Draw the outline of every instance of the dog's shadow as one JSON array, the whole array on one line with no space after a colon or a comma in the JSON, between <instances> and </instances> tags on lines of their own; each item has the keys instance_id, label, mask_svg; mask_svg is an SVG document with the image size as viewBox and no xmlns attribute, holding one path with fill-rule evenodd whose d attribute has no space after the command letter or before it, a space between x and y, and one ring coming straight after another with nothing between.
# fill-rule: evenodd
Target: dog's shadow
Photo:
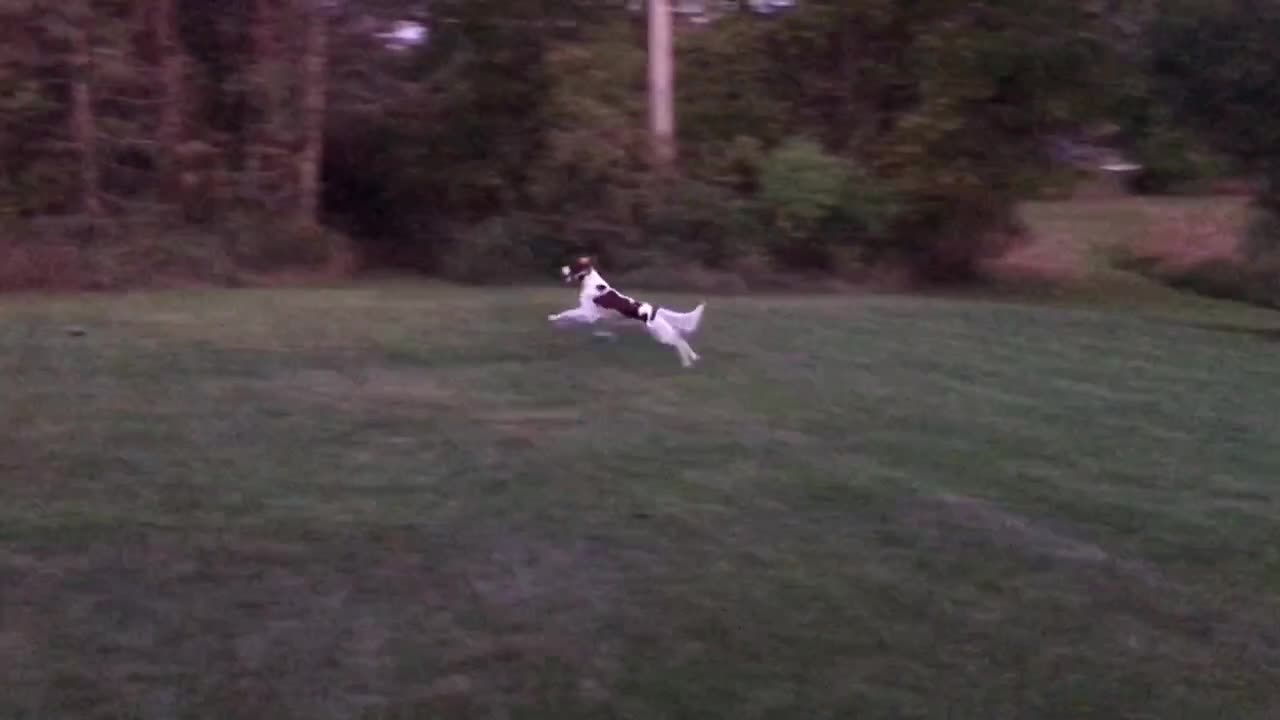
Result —
<instances>
[{"instance_id":1,"label":"dog's shadow","mask_svg":"<svg viewBox=\"0 0 1280 720\"><path fill-rule=\"evenodd\" d=\"M679 376L697 369L704 360L689 368L682 367L677 354L672 348L654 343L646 336L619 332L610 337L600 336L588 331L567 330L564 336L550 344L548 355L579 369L594 369L607 367L642 374L645 380Z\"/></svg>"}]
</instances>

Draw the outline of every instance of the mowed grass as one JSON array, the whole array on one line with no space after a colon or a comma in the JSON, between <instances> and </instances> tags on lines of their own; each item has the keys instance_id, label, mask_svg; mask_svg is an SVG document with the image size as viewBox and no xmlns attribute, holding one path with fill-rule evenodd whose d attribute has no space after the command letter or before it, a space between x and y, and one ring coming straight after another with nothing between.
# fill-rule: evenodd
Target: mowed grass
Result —
<instances>
[{"instance_id":1,"label":"mowed grass","mask_svg":"<svg viewBox=\"0 0 1280 720\"><path fill-rule=\"evenodd\" d=\"M684 372L672 352L634 334L612 344L548 329L544 317L570 300L565 290L475 290L387 285L335 290L252 291L0 300L0 718L47 718L1272 718L1280 716L1280 365L1266 336L1204 326L1263 326L1262 316L1223 304L1159 314L903 297L712 298L696 347L705 362ZM695 299L657 296L677 308Z\"/></svg>"}]
</instances>

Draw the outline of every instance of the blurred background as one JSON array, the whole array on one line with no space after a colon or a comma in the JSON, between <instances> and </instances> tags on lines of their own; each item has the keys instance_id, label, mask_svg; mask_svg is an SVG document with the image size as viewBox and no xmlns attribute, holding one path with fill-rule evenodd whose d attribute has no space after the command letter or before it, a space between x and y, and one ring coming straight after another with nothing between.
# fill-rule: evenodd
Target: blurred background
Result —
<instances>
[{"instance_id":1,"label":"blurred background","mask_svg":"<svg viewBox=\"0 0 1280 720\"><path fill-rule=\"evenodd\" d=\"M1231 212L1250 199L1248 217L1198 233L1176 218L1157 254L1195 256L1171 270L1130 246L1114 251L1116 262L1230 295L1271 303L1277 257L1280 160L1280 7L1265 0L740 0L670 0L671 26L656 37L640 0L69 0L57 3L5 0L0 15L0 288L118 287L190 281L236 284L268 277L408 271L470 282L514 282L544 277L569 252L595 252L614 273L675 288L768 287L795 277L916 284L983 281L993 261L1035 273L1034 259L1022 201L1160 195L1234 197Z\"/></svg>"}]
</instances>

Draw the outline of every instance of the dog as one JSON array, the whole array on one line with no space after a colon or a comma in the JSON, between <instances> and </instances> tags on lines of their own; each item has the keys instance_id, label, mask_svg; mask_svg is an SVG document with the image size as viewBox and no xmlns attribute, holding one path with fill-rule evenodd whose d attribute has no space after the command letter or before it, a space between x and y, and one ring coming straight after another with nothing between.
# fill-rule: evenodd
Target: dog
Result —
<instances>
[{"instance_id":1,"label":"dog","mask_svg":"<svg viewBox=\"0 0 1280 720\"><path fill-rule=\"evenodd\" d=\"M547 316L551 323L569 323L592 325L603 322L639 322L655 341L675 348L683 368L691 366L701 358L690 346L687 339L697 331L701 321L705 303L686 313L677 312L636 300L620 293L610 286L595 268L592 259L586 256L575 259L571 264L560 267L562 277L565 283L579 283L579 306Z\"/></svg>"}]
</instances>

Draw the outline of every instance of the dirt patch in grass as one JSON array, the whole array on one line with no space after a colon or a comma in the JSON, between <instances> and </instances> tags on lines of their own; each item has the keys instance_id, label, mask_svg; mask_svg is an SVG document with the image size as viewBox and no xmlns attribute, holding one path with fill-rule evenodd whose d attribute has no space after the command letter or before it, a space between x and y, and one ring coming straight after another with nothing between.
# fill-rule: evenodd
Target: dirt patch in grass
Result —
<instances>
[{"instance_id":1,"label":"dirt patch in grass","mask_svg":"<svg viewBox=\"0 0 1280 720\"><path fill-rule=\"evenodd\" d=\"M1113 268L1147 277L1178 290L1213 298L1239 301L1270 308L1280 308L1280 295L1276 288L1274 268L1250 260L1243 255L1241 245L1249 215L1248 205L1240 198L1220 198L1215 202L1203 201L1196 204L1171 209L1147 208L1144 230L1125 242L1117 242L1107 248L1107 259Z\"/></svg>"},{"instance_id":2,"label":"dirt patch in grass","mask_svg":"<svg viewBox=\"0 0 1280 720\"><path fill-rule=\"evenodd\" d=\"M525 410L501 410L477 413L477 417L494 423L514 425L533 423L553 423L576 422L581 419L581 412L576 409L529 409Z\"/></svg>"},{"instance_id":3,"label":"dirt patch in grass","mask_svg":"<svg viewBox=\"0 0 1280 720\"><path fill-rule=\"evenodd\" d=\"M1223 198L1216 202L1208 202L1177 206L1143 205L1147 228L1129 244L1128 249L1135 257L1155 260L1163 269L1177 269L1190 267L1211 260L1233 260L1239 257L1237 252L1247 215L1247 203L1239 198Z\"/></svg>"},{"instance_id":4,"label":"dirt patch in grass","mask_svg":"<svg viewBox=\"0 0 1280 720\"><path fill-rule=\"evenodd\" d=\"M580 425L583 419L580 410L570 408L562 409L550 409L510 410L484 411L472 413L472 418L496 430L505 436L527 443L534 443L547 437L549 433L560 431Z\"/></svg>"},{"instance_id":5,"label":"dirt patch in grass","mask_svg":"<svg viewBox=\"0 0 1280 720\"><path fill-rule=\"evenodd\" d=\"M1028 203L1021 211L1032 236L1032 241L985 265L987 277L1002 284L1044 286L1073 284L1108 270L1106 263L1114 253L1149 259L1154 263L1185 267L1213 259L1234 258L1247 213L1247 199L1236 196L1177 197L1123 197Z\"/></svg>"},{"instance_id":6,"label":"dirt patch in grass","mask_svg":"<svg viewBox=\"0 0 1280 720\"><path fill-rule=\"evenodd\" d=\"M1280 327L1259 327L1236 325L1225 323L1188 323L1190 327L1208 331L1238 335L1254 338L1269 343L1280 343Z\"/></svg>"},{"instance_id":7,"label":"dirt patch in grass","mask_svg":"<svg viewBox=\"0 0 1280 720\"><path fill-rule=\"evenodd\" d=\"M487 397L474 391L459 390L457 383L448 388L444 380L429 372L413 369L360 368L346 371L312 369L274 378L266 382L268 391L279 393L294 401L325 404L361 412L437 416L444 412L462 422L470 422L522 443L535 443L553 433L579 427L583 421L581 410L573 407L513 408L504 405L502 396Z\"/></svg>"},{"instance_id":8,"label":"dirt patch in grass","mask_svg":"<svg viewBox=\"0 0 1280 720\"><path fill-rule=\"evenodd\" d=\"M274 378L269 383L281 392L337 403L425 403L437 405L452 405L459 402L458 394L447 389L441 380L423 372L411 370L396 370L384 368L361 368L345 371L312 369Z\"/></svg>"},{"instance_id":9,"label":"dirt patch in grass","mask_svg":"<svg viewBox=\"0 0 1280 720\"><path fill-rule=\"evenodd\" d=\"M1100 546L1073 538L1024 518L978 498L948 494L943 494L920 500L908 509L908 520L911 525L925 532L940 535L961 531L977 532L989 537L992 542L1021 549L1026 552L1080 563L1101 564L1113 561L1110 554Z\"/></svg>"},{"instance_id":10,"label":"dirt patch in grass","mask_svg":"<svg viewBox=\"0 0 1280 720\"><path fill-rule=\"evenodd\" d=\"M1031 242L987 263L984 268L984 273L991 278L1004 283L1027 284L1054 284L1074 282L1082 278L1087 272L1086 248L1059 236L1036 236Z\"/></svg>"}]
</instances>

